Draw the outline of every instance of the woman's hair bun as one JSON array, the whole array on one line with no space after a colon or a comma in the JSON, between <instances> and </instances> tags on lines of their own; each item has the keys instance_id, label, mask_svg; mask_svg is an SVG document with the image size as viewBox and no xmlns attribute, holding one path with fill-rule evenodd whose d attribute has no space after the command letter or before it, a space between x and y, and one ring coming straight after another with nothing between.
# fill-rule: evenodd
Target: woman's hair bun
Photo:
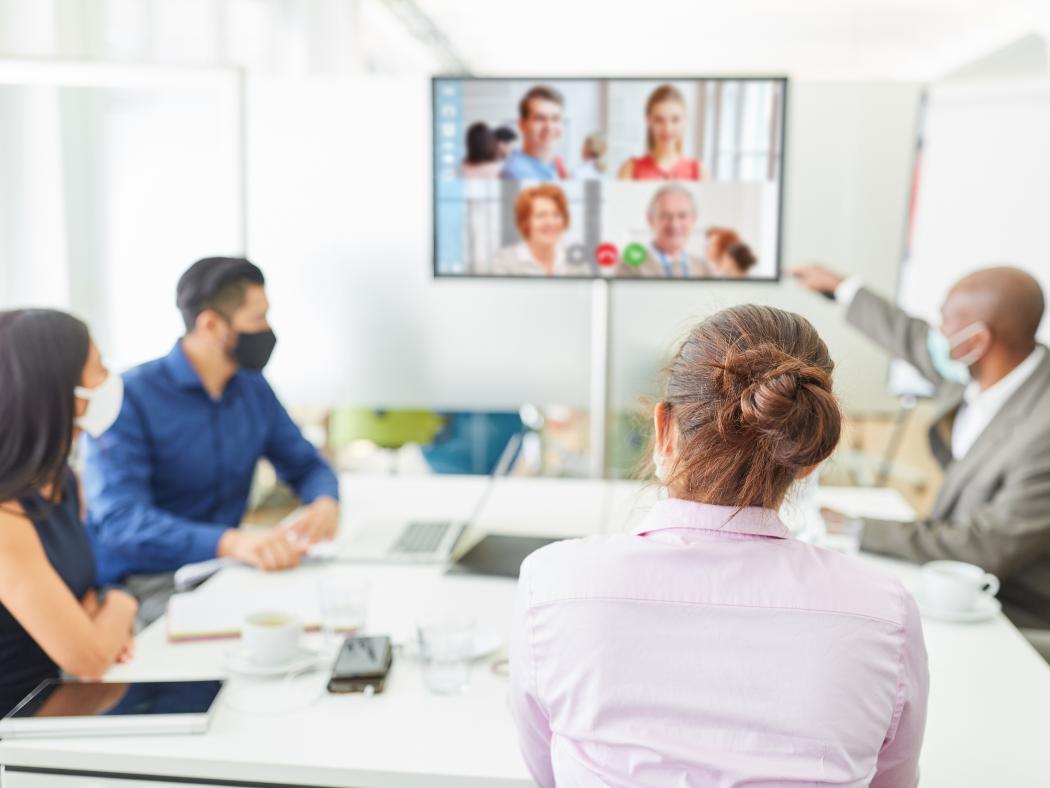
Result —
<instances>
[{"instance_id":1,"label":"woman's hair bun","mask_svg":"<svg viewBox=\"0 0 1050 788\"><path fill-rule=\"evenodd\" d=\"M812 325L800 315L767 306L748 304L721 310L696 326L678 351L669 369L664 406L676 428L678 453L672 480L682 495L724 505L776 507L801 470L818 464L832 454L840 437L842 415L832 389L833 363L827 348Z\"/></svg>"},{"instance_id":2,"label":"woman's hair bun","mask_svg":"<svg viewBox=\"0 0 1050 788\"><path fill-rule=\"evenodd\" d=\"M739 352L730 352L725 361L726 378L731 380L724 407L731 419L737 419L741 437L750 442L759 441L767 447L775 462L794 467L804 467L817 464L829 455L838 441L840 416L837 402L832 392L832 380L828 371L789 354L772 343L761 343Z\"/></svg>"}]
</instances>

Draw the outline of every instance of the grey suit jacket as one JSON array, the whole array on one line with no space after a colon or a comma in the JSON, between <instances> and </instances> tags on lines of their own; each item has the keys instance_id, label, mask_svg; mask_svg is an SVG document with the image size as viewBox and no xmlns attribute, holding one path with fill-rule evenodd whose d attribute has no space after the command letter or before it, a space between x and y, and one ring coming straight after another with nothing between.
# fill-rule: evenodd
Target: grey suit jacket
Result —
<instances>
[{"instance_id":1,"label":"grey suit jacket","mask_svg":"<svg viewBox=\"0 0 1050 788\"><path fill-rule=\"evenodd\" d=\"M1006 402L963 458L953 461L950 445L952 423L963 397L964 386L944 381L934 368L927 347L928 324L909 315L863 287L847 309L847 320L896 357L910 363L937 386L937 411L928 435L932 453L945 472L943 484L928 517L910 524L866 519L862 540L862 548L918 562L937 559L952 559L978 564L1002 580L1000 596L1006 613L1018 626L1050 628L1050 353L1045 353L1039 366Z\"/></svg>"}]
</instances>

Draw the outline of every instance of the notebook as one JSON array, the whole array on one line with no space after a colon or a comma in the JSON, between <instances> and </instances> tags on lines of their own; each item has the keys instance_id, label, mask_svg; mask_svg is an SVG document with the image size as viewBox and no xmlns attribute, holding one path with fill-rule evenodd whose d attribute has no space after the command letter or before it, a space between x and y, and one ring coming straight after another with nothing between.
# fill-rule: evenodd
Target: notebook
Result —
<instances>
[{"instance_id":1,"label":"notebook","mask_svg":"<svg viewBox=\"0 0 1050 788\"><path fill-rule=\"evenodd\" d=\"M320 629L321 617L315 582L306 582L298 572L265 575L250 567L232 566L212 578L205 586L197 590L172 596L168 604L166 621L168 641L182 641L239 637L242 623L248 615L266 610L284 611L296 615L307 630Z\"/></svg>"}]
</instances>

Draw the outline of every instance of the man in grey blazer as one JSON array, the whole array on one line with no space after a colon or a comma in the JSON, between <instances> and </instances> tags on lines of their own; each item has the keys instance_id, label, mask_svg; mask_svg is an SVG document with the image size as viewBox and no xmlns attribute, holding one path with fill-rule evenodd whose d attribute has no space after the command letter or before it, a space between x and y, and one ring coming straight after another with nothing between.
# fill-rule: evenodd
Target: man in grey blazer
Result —
<instances>
[{"instance_id":1,"label":"man in grey blazer","mask_svg":"<svg viewBox=\"0 0 1050 788\"><path fill-rule=\"evenodd\" d=\"M861 539L861 548L918 562L951 558L979 565L1000 577L1004 611L1018 627L1050 631L1050 354L1035 338L1044 310L1044 297L1036 279L1016 268L988 268L966 276L953 286L943 304L939 329L908 315L852 278L848 279L819 266L799 266L790 271L807 289L827 294L846 304L846 319L897 358L907 361L937 386L938 408L929 432L930 449L946 475L928 518L904 523L866 518Z\"/></svg>"}]
</instances>

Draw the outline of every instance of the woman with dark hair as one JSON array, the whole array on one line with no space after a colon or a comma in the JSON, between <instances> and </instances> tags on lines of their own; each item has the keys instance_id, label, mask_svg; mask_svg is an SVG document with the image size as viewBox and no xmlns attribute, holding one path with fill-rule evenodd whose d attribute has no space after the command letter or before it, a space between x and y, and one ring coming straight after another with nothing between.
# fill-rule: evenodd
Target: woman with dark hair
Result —
<instances>
[{"instance_id":1,"label":"woman with dark hair","mask_svg":"<svg viewBox=\"0 0 1050 788\"><path fill-rule=\"evenodd\" d=\"M82 678L99 678L114 661L130 659L133 651L132 631L137 603L130 595L114 589L102 595L95 588L95 561L83 525L77 481L67 464L73 442L82 430L98 436L116 419L122 400L121 378L106 370L83 322L59 311L37 309L0 312L0 410L5 424L0 433L0 714L7 712L42 680L57 676L60 670Z\"/></svg>"},{"instance_id":2,"label":"woman with dark hair","mask_svg":"<svg viewBox=\"0 0 1050 788\"><path fill-rule=\"evenodd\" d=\"M471 125L466 131L466 155L462 164L461 171L462 177L466 179L497 179L503 162L498 157L498 141L494 133L485 123L478 122Z\"/></svg>"},{"instance_id":3,"label":"woman with dark hair","mask_svg":"<svg viewBox=\"0 0 1050 788\"><path fill-rule=\"evenodd\" d=\"M837 447L842 419L832 388L833 364L824 343L804 317L770 307L747 305L720 311L694 328L671 363L664 398L654 409L653 462L668 496L655 505L633 534L564 541L536 551L522 564L511 646L511 702L525 759L538 785L725 786L763 785L916 786L929 684L918 607L898 580L855 559L797 541L779 519L778 510L793 483L809 475Z\"/></svg>"}]
</instances>

